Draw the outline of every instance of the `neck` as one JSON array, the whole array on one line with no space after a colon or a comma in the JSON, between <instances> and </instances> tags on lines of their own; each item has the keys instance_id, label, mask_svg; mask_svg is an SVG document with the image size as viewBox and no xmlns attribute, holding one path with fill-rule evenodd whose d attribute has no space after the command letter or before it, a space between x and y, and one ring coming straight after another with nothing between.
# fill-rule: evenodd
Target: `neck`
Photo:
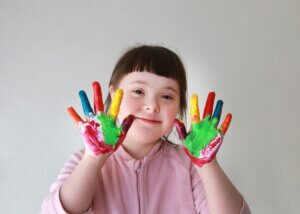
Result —
<instances>
[{"instance_id":1,"label":"neck","mask_svg":"<svg viewBox=\"0 0 300 214\"><path fill-rule=\"evenodd\" d=\"M126 139L122 144L125 150L135 159L140 160L144 158L152 149L159 141L160 140L158 140L154 142L144 143L136 142L132 140L128 139Z\"/></svg>"}]
</instances>

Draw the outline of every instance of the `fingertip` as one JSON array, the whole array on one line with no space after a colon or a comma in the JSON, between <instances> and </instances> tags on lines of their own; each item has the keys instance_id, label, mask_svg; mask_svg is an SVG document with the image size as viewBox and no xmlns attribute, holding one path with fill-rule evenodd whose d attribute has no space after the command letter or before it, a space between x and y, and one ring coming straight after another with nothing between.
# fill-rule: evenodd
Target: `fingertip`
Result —
<instances>
[{"instance_id":1,"label":"fingertip","mask_svg":"<svg viewBox=\"0 0 300 214\"><path fill-rule=\"evenodd\" d=\"M127 132L130 127L132 124L135 117L133 115L129 115L123 120L122 125L122 127L124 132Z\"/></svg>"},{"instance_id":2,"label":"fingertip","mask_svg":"<svg viewBox=\"0 0 300 214\"><path fill-rule=\"evenodd\" d=\"M182 120L181 120L177 118L175 120L174 118L174 123L183 123Z\"/></svg>"},{"instance_id":3,"label":"fingertip","mask_svg":"<svg viewBox=\"0 0 300 214\"><path fill-rule=\"evenodd\" d=\"M69 114L72 118L75 123L77 124L81 122L83 122L83 121L79 115L77 113L73 107L68 107L67 110Z\"/></svg>"},{"instance_id":4,"label":"fingertip","mask_svg":"<svg viewBox=\"0 0 300 214\"><path fill-rule=\"evenodd\" d=\"M84 90L80 90L79 92L79 96L82 97L82 96L86 96L86 94Z\"/></svg>"},{"instance_id":5,"label":"fingertip","mask_svg":"<svg viewBox=\"0 0 300 214\"><path fill-rule=\"evenodd\" d=\"M94 81L92 84L92 87L95 88L100 88L100 85L98 81Z\"/></svg>"},{"instance_id":6,"label":"fingertip","mask_svg":"<svg viewBox=\"0 0 300 214\"><path fill-rule=\"evenodd\" d=\"M217 103L217 105L223 105L224 101L223 103L223 100L218 100Z\"/></svg>"},{"instance_id":7,"label":"fingertip","mask_svg":"<svg viewBox=\"0 0 300 214\"><path fill-rule=\"evenodd\" d=\"M210 93L209 91L208 97L212 98L213 97L214 99L215 95L215 93L216 92L212 91Z\"/></svg>"},{"instance_id":8,"label":"fingertip","mask_svg":"<svg viewBox=\"0 0 300 214\"><path fill-rule=\"evenodd\" d=\"M194 92L191 96L191 100L193 100L198 99L198 95L195 93Z\"/></svg>"},{"instance_id":9,"label":"fingertip","mask_svg":"<svg viewBox=\"0 0 300 214\"><path fill-rule=\"evenodd\" d=\"M134 115L131 114L127 116L126 119L128 121L132 122L134 119L135 118Z\"/></svg>"},{"instance_id":10,"label":"fingertip","mask_svg":"<svg viewBox=\"0 0 300 214\"><path fill-rule=\"evenodd\" d=\"M117 98L122 96L123 94L123 90L120 88L118 88L115 95Z\"/></svg>"}]
</instances>

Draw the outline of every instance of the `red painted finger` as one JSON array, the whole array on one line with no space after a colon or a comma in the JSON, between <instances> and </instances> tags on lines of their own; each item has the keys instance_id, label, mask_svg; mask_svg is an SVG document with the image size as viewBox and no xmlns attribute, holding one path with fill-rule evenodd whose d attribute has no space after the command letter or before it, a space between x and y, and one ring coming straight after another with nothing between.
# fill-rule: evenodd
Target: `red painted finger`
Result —
<instances>
[{"instance_id":1,"label":"red painted finger","mask_svg":"<svg viewBox=\"0 0 300 214\"><path fill-rule=\"evenodd\" d=\"M215 92L210 92L208 95L204 111L203 115L203 119L209 114L211 117L212 115L213 109L215 96Z\"/></svg>"},{"instance_id":2,"label":"red painted finger","mask_svg":"<svg viewBox=\"0 0 300 214\"><path fill-rule=\"evenodd\" d=\"M232 114L228 113L225 118L223 123L222 124L221 128L219 129L221 134L224 136L226 133L228 129L231 122L232 116Z\"/></svg>"},{"instance_id":3,"label":"red painted finger","mask_svg":"<svg viewBox=\"0 0 300 214\"><path fill-rule=\"evenodd\" d=\"M99 83L100 82L94 81L92 85L94 93L94 111L96 115L104 110L102 95L102 93L101 88Z\"/></svg>"},{"instance_id":4,"label":"red painted finger","mask_svg":"<svg viewBox=\"0 0 300 214\"><path fill-rule=\"evenodd\" d=\"M78 124L80 122L84 122L81 118L73 108L74 107L71 107L67 108L67 110L69 114L72 118L75 123Z\"/></svg>"},{"instance_id":5,"label":"red painted finger","mask_svg":"<svg viewBox=\"0 0 300 214\"><path fill-rule=\"evenodd\" d=\"M181 140L184 140L186 138L187 134L185 126L180 120L176 119L175 118L174 124L176 128L177 132L179 136L180 141Z\"/></svg>"}]
</instances>

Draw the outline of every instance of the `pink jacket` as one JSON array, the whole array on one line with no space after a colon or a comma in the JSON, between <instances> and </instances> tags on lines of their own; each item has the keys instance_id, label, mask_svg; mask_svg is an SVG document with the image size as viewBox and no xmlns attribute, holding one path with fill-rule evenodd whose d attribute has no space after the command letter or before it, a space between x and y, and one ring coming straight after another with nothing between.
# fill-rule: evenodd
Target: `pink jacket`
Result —
<instances>
[{"instance_id":1,"label":"pink jacket","mask_svg":"<svg viewBox=\"0 0 300 214\"><path fill-rule=\"evenodd\" d=\"M190 160L180 147L162 141L155 146L142 160L135 160L120 146L118 150L112 154L103 167L99 175L100 179L96 189L92 205L86 213L91 213L120 214L124 213L133 214L137 213L150 214L159 213L174 214L178 213L191 214L199 213L204 214L209 213L205 194L200 178ZM59 198L59 188L72 172L80 161L83 155L83 151L78 151L71 156L61 171L56 181L51 185L50 192L43 201L41 213L66 213L63 208ZM245 201L240 213L245 214L251 213Z\"/></svg>"}]
</instances>

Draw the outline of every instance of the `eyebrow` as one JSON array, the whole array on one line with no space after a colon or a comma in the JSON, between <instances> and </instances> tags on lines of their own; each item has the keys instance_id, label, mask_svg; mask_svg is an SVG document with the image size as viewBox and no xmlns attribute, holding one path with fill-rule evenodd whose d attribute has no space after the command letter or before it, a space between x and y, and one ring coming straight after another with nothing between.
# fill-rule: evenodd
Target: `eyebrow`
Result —
<instances>
[{"instance_id":1,"label":"eyebrow","mask_svg":"<svg viewBox=\"0 0 300 214\"><path fill-rule=\"evenodd\" d=\"M147 82L139 80L135 81L134 81L128 84L136 84L134 83L149 85ZM170 86L167 86L162 89L168 89L172 91L173 91L178 94L178 91L174 89L174 88Z\"/></svg>"}]
</instances>

